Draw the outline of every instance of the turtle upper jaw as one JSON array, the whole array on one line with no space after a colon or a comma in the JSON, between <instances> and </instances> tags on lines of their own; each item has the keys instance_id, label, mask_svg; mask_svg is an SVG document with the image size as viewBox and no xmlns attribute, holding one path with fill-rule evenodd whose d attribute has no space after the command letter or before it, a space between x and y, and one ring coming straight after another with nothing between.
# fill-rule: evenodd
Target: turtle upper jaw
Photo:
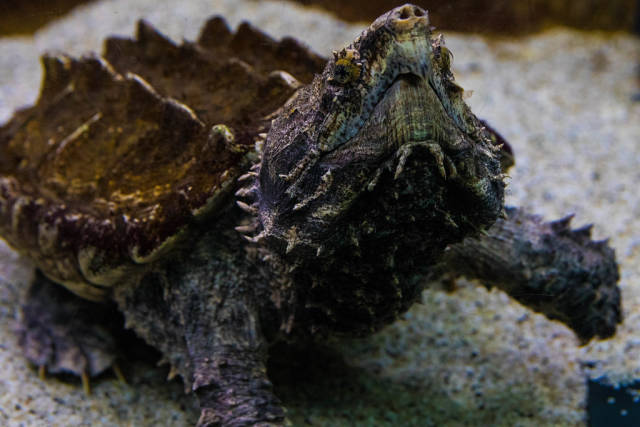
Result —
<instances>
[{"instance_id":1,"label":"turtle upper jaw","mask_svg":"<svg viewBox=\"0 0 640 427\"><path fill-rule=\"evenodd\" d=\"M338 52L334 52L334 57L329 61L321 79L317 82L322 101L319 107L322 117L317 134L319 152L330 151L345 143L355 136L366 121L374 108L397 78L403 74L414 74L423 78L429 78L433 71L431 30L427 12L417 6L406 5L395 9L380 17L357 38L352 44Z\"/></svg>"},{"instance_id":2,"label":"turtle upper jaw","mask_svg":"<svg viewBox=\"0 0 640 427\"><path fill-rule=\"evenodd\" d=\"M447 148L455 146L459 150L468 147L469 143L464 143L465 137L457 127L427 79L412 73L405 73L398 76L384 93L354 137L333 151L324 155L322 160L329 163L346 158L367 168L377 168L385 163L406 144L420 142L428 142L441 144Z\"/></svg>"}]
</instances>

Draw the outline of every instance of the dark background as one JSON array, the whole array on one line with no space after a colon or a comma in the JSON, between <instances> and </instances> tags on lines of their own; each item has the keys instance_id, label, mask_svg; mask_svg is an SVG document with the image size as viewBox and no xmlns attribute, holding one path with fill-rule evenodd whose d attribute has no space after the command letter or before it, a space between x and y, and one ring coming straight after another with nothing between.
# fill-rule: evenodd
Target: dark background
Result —
<instances>
[{"instance_id":1,"label":"dark background","mask_svg":"<svg viewBox=\"0 0 640 427\"><path fill-rule=\"evenodd\" d=\"M633 401L633 397L627 390L640 388L640 381L637 381L625 387L616 388L602 384L595 380L590 380L588 390L587 408L589 419L589 426L594 427L635 427L640 426L640 403ZM627 411L624 416L622 411Z\"/></svg>"},{"instance_id":2,"label":"dark background","mask_svg":"<svg viewBox=\"0 0 640 427\"><path fill-rule=\"evenodd\" d=\"M640 32L640 9L638 0L581 0L577 1L555 0L452 0L448 1L436 0L413 0L414 3L428 10L433 22L440 23L439 29L446 29L467 32L510 34L524 34L555 25L562 25L591 30L619 30ZM51 20L63 15L77 5L92 0L0 0L0 35L31 33ZM404 0L291 0L307 5L313 5L328 10L342 19L350 21L371 21L384 12L405 2Z\"/></svg>"}]
</instances>

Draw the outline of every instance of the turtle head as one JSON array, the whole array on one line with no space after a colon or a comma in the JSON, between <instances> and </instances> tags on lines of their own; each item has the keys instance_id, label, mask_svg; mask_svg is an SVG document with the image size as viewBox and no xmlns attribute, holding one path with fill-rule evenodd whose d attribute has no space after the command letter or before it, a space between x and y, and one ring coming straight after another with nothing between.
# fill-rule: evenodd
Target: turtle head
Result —
<instances>
[{"instance_id":1,"label":"turtle head","mask_svg":"<svg viewBox=\"0 0 640 427\"><path fill-rule=\"evenodd\" d=\"M450 242L492 223L503 208L503 185L497 153L482 125L463 101L462 90L454 81L450 68L451 56L441 36L433 37L427 11L408 3L379 17L350 45L335 53L310 85L298 91L273 122L264 146L259 179L259 221L269 246L289 256L317 257L328 251L362 252L364 247L388 244L397 252L404 241L430 248L426 264Z\"/></svg>"}]
</instances>

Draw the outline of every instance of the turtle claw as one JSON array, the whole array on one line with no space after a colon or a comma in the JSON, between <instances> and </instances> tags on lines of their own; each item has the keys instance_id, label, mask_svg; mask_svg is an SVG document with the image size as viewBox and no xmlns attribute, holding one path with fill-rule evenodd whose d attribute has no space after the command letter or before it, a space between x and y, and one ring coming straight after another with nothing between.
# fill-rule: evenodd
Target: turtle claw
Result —
<instances>
[{"instance_id":1,"label":"turtle claw","mask_svg":"<svg viewBox=\"0 0 640 427\"><path fill-rule=\"evenodd\" d=\"M91 390L89 376L85 371L81 373L81 378L83 389L86 395L91 395Z\"/></svg>"},{"instance_id":2,"label":"turtle claw","mask_svg":"<svg viewBox=\"0 0 640 427\"><path fill-rule=\"evenodd\" d=\"M126 385L127 383L126 377L124 375L119 365L115 362L114 362L111 367L116 377L121 384Z\"/></svg>"}]
</instances>

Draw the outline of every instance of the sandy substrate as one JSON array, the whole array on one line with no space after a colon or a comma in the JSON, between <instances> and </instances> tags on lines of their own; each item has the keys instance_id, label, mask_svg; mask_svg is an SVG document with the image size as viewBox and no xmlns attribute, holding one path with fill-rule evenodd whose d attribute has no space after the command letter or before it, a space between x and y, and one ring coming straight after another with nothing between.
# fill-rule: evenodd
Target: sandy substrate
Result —
<instances>
[{"instance_id":1,"label":"sandy substrate","mask_svg":"<svg viewBox=\"0 0 640 427\"><path fill-rule=\"evenodd\" d=\"M309 366L308 381L292 380L282 375L274 381L295 425L502 425L506 426L585 425L586 375L622 380L640 377L640 168L640 104L630 98L638 90L634 69L640 58L640 43L631 36L580 32L560 29L516 40L490 39L470 35L446 34L447 44L455 56L453 69L460 84L474 93L469 101L475 113L496 128L512 143L517 161L509 188L508 203L526 206L550 218L576 212L576 225L594 222L596 238L610 237L620 262L625 321L615 338L580 348L571 331L515 303L504 294L461 281L458 293L424 292L424 302L386 330L364 341L337 343L348 364L329 363L329 368ZM131 2L118 0L96 2L39 31L34 38L0 38L0 123L8 119L15 108L36 101L40 79L39 54L49 49L79 54L100 48L100 41L109 34L132 35L137 18L144 17L174 39L195 38L203 21L211 14L222 12L233 26L245 18L277 37L293 34L324 55L352 39L364 26L344 23L318 11L287 3L228 0L177 2L150 0ZM31 276L31 266L0 244L0 425L183 425L195 422L197 415L192 398L183 395L180 382L165 383L166 370L135 362L124 368L129 384L121 384L109 374L93 383L93 395L85 396L77 381L41 380L22 358L11 331L18 295ZM596 367L585 372L585 362Z\"/></svg>"}]
</instances>

